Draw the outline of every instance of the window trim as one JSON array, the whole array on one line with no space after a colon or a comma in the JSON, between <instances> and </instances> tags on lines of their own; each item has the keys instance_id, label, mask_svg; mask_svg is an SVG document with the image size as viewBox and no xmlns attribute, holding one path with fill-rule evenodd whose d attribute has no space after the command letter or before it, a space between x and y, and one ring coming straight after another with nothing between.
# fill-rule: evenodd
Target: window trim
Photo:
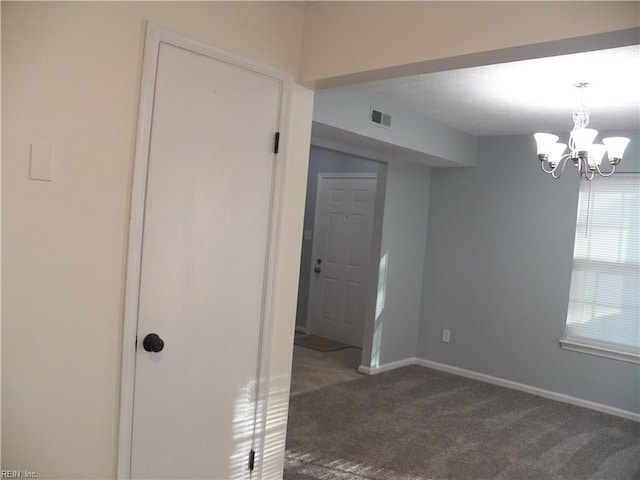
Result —
<instances>
[{"instance_id":1,"label":"window trim","mask_svg":"<svg viewBox=\"0 0 640 480\"><path fill-rule=\"evenodd\" d=\"M631 363L640 364L640 350L636 350L631 348L628 349L620 346L613 346L609 344L601 343L585 340L570 339L565 337L559 340L559 342L562 348L568 350L612 359Z\"/></svg>"}]
</instances>

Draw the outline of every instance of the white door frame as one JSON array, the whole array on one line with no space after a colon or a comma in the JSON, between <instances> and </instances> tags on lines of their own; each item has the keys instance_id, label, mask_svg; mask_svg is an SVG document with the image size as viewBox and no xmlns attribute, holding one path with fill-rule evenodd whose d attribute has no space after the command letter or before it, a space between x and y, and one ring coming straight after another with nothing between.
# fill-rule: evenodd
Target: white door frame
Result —
<instances>
[{"instance_id":1,"label":"white door frame","mask_svg":"<svg viewBox=\"0 0 640 480\"><path fill-rule=\"evenodd\" d=\"M117 479L130 479L136 343L144 214L152 116L158 55L161 43L187 49L220 61L240 67L282 81L282 93L279 123L280 127L280 148L276 158L271 202L265 285L263 295L263 310L260 339L256 418L256 467L254 474L260 479L267 411L267 393L270 382L269 373L270 343L273 321L273 299L275 279L275 270L282 191L284 180L285 149L287 134L292 79L288 74L270 66L235 55L153 24L147 25L140 93L137 134L133 176L126 275L121 370L119 425L117 462Z\"/></svg>"},{"instance_id":2,"label":"white door frame","mask_svg":"<svg viewBox=\"0 0 640 480\"><path fill-rule=\"evenodd\" d=\"M316 199L314 217L314 226L313 239L311 249L311 266L309 274L309 299L307 307L307 311L306 334L313 334L312 315L313 299L314 295L312 295L315 284L315 277L313 269L314 265L316 249L316 224L319 205L321 180L328 179L376 179L376 193L374 197L374 205L372 223L373 226L370 240L371 242L371 249L369 257L368 282L366 291L368 296L371 291L371 283L377 273L377 269L373 261L375 244L374 240L376 233L376 221L378 217L378 194L379 184L377 172L358 172L354 173L318 173L316 192ZM364 318L362 328L364 337L364 333L366 329L368 318ZM368 316L369 308L365 308L365 315ZM365 305L369 304L368 297L365 301ZM364 338L363 338L363 346L364 348Z\"/></svg>"}]
</instances>

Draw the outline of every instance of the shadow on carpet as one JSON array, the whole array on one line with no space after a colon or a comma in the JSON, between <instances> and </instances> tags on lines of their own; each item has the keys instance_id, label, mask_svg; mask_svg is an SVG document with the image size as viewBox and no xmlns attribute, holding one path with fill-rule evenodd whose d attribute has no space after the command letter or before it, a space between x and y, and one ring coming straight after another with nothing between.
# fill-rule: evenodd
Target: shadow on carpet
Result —
<instances>
[{"instance_id":1,"label":"shadow on carpet","mask_svg":"<svg viewBox=\"0 0 640 480\"><path fill-rule=\"evenodd\" d=\"M633 421L418 366L410 366L291 397L288 424L284 480L482 480L640 480L640 425Z\"/></svg>"}]
</instances>

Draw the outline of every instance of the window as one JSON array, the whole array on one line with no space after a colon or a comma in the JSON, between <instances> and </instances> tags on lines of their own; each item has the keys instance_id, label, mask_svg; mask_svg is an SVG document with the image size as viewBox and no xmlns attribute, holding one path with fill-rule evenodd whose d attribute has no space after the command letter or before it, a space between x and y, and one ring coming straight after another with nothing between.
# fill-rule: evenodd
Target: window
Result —
<instances>
[{"instance_id":1,"label":"window","mask_svg":"<svg viewBox=\"0 0 640 480\"><path fill-rule=\"evenodd\" d=\"M591 182L583 180L581 185L578 209L573 268L565 336L560 342L564 348L633 362L640 363L640 174L617 174L609 178L595 178Z\"/></svg>"}]
</instances>

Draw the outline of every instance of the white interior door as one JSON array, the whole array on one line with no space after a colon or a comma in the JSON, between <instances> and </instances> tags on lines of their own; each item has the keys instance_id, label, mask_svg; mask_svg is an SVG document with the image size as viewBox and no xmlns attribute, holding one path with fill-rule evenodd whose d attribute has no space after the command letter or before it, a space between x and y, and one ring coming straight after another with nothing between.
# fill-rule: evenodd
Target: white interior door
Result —
<instances>
[{"instance_id":1,"label":"white interior door","mask_svg":"<svg viewBox=\"0 0 640 480\"><path fill-rule=\"evenodd\" d=\"M275 157L273 150L274 135L278 128L283 81L180 47L160 42L158 53L149 147L140 271L130 469L130 478L231 479L250 478L249 456L254 440L262 320ZM145 351L144 339L153 332L165 342L160 352Z\"/></svg>"},{"instance_id":2,"label":"white interior door","mask_svg":"<svg viewBox=\"0 0 640 480\"><path fill-rule=\"evenodd\" d=\"M314 231L309 317L312 334L360 347L362 343L370 268L376 185L376 174L355 174L347 176L319 174Z\"/></svg>"}]
</instances>

